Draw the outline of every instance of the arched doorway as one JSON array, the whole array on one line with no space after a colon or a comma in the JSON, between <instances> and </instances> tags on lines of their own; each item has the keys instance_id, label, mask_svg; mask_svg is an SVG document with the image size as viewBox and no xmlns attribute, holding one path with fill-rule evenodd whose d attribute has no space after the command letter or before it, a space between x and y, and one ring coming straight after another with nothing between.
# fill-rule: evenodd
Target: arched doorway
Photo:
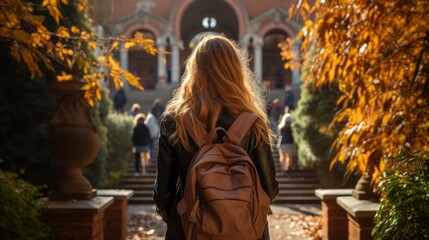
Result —
<instances>
[{"instance_id":1,"label":"arched doorway","mask_svg":"<svg viewBox=\"0 0 429 240\"><path fill-rule=\"evenodd\" d=\"M183 43L184 48L181 57L181 62L184 62L190 54L195 41L200 38L202 33L221 33L232 39L237 41L239 36L239 23L235 12L231 6L226 2L222 0L213 0L209 1L201 0L196 0L190 4L184 12L180 25L180 33Z\"/></svg>"},{"instance_id":2,"label":"arched doorway","mask_svg":"<svg viewBox=\"0 0 429 240\"><path fill-rule=\"evenodd\" d=\"M155 88L157 81L157 55L150 55L142 49L132 48L129 51L129 63L128 70L136 76L140 77L140 82L145 89L151 89ZM136 32L140 32L144 34L144 38L149 39L156 40L155 35L151 32L146 30L140 29L131 34L132 37Z\"/></svg>"},{"instance_id":3,"label":"arched doorway","mask_svg":"<svg viewBox=\"0 0 429 240\"><path fill-rule=\"evenodd\" d=\"M279 30L275 29L270 31L264 36L263 41L263 77L265 84L269 86L272 89L276 89L283 88L286 83L292 84L292 74L290 70L284 69L284 62L281 58L280 54L280 50L278 46L279 43L285 40L288 36L283 30Z\"/></svg>"}]
</instances>

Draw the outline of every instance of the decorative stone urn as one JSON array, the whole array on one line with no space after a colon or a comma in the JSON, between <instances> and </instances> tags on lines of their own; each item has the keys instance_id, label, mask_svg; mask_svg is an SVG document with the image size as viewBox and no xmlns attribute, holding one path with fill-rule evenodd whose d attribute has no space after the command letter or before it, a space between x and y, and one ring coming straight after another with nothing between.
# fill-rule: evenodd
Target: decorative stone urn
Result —
<instances>
[{"instance_id":1,"label":"decorative stone urn","mask_svg":"<svg viewBox=\"0 0 429 240\"><path fill-rule=\"evenodd\" d=\"M54 116L48 124L49 140L49 148L54 161L65 170L58 181L54 186L53 190L49 195L50 200L59 201L65 201L74 199L79 200L90 200L96 196L96 191L82 173L82 169L94 160L100 148L100 141L97 127L90 117L90 111L89 106L84 97L84 91L80 89L85 83L77 81L70 81L68 82L54 82L49 85L49 89L52 94L58 103L58 107Z\"/></svg>"}]
</instances>

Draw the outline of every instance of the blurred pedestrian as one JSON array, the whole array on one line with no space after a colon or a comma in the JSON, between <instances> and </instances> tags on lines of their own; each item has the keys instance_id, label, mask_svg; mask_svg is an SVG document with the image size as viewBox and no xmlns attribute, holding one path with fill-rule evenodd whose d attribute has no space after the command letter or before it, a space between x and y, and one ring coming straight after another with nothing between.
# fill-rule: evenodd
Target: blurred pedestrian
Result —
<instances>
[{"instance_id":1,"label":"blurred pedestrian","mask_svg":"<svg viewBox=\"0 0 429 240\"><path fill-rule=\"evenodd\" d=\"M291 112L295 109L295 96L290 83L286 83L285 85L284 92L284 107L288 107L290 113Z\"/></svg>"},{"instance_id":2,"label":"blurred pedestrian","mask_svg":"<svg viewBox=\"0 0 429 240\"><path fill-rule=\"evenodd\" d=\"M295 155L295 151L294 140L291 127L292 119L289 113L285 112L280 122L278 127L279 137L277 147L279 152L280 158L279 160L284 171L288 171L292 168L293 160Z\"/></svg>"},{"instance_id":3,"label":"blurred pedestrian","mask_svg":"<svg viewBox=\"0 0 429 240\"><path fill-rule=\"evenodd\" d=\"M158 121L159 121L161 116L163 113L165 108L161 99L155 99L154 101L150 112L152 113L157 120Z\"/></svg>"},{"instance_id":4,"label":"blurred pedestrian","mask_svg":"<svg viewBox=\"0 0 429 240\"><path fill-rule=\"evenodd\" d=\"M115 110L119 112L124 113L124 106L125 106L127 102L127 98L124 89L121 87L115 94L113 100Z\"/></svg>"},{"instance_id":5,"label":"blurred pedestrian","mask_svg":"<svg viewBox=\"0 0 429 240\"><path fill-rule=\"evenodd\" d=\"M144 114L140 113L134 117L134 124L135 126L133 130L132 137L133 148L133 152L135 156L135 169L136 175L142 173L142 163L144 172L148 162L149 158L148 154L150 138L149 128L145 124L145 120L146 118ZM143 161L141 160L143 156Z\"/></svg>"},{"instance_id":6,"label":"blurred pedestrian","mask_svg":"<svg viewBox=\"0 0 429 240\"><path fill-rule=\"evenodd\" d=\"M130 114L133 118L134 117L138 114L141 113L141 108L140 104L136 103L134 103L131 108L130 110Z\"/></svg>"},{"instance_id":7,"label":"blurred pedestrian","mask_svg":"<svg viewBox=\"0 0 429 240\"><path fill-rule=\"evenodd\" d=\"M149 150L149 155L151 160L154 159L155 154L154 151L158 139L159 133L159 124L157 120L151 112L150 111L147 115L145 122L145 123L149 130L150 135Z\"/></svg>"},{"instance_id":8,"label":"blurred pedestrian","mask_svg":"<svg viewBox=\"0 0 429 240\"><path fill-rule=\"evenodd\" d=\"M284 109L283 105L281 104L279 98L274 98L276 99L273 99L272 105L270 109L270 121L273 131L277 131L280 118L283 113Z\"/></svg>"}]
</instances>

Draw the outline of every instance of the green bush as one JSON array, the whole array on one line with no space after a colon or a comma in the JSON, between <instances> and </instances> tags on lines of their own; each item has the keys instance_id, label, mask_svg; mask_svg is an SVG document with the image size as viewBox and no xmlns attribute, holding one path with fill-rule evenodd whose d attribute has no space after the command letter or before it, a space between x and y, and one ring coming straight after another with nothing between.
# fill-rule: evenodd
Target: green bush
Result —
<instances>
[{"instance_id":1,"label":"green bush","mask_svg":"<svg viewBox=\"0 0 429 240\"><path fill-rule=\"evenodd\" d=\"M16 174L0 170L0 239L31 240L52 239L52 234L50 228L41 221L41 212L46 206L41 202L36 200L39 195L38 189L29 183L17 178Z\"/></svg>"},{"instance_id":2,"label":"green bush","mask_svg":"<svg viewBox=\"0 0 429 240\"><path fill-rule=\"evenodd\" d=\"M330 126L334 116L338 109L336 103L340 95L340 92L335 84L331 86L324 86L318 89L311 86L311 84L301 86L301 96L298 102L296 110L292 112L293 119L292 128L295 142L298 147L298 159L300 167L305 168L311 168L317 171L320 182L321 188L333 188L350 187L354 186L357 180L356 176L351 175L344 179L345 170L345 166L340 164L335 164L330 170L330 164L335 154L335 148L331 153L331 147L338 134L340 127L339 125ZM313 63L313 58L315 46L312 46L302 72L302 77L305 78L310 72L310 68Z\"/></svg>"},{"instance_id":3,"label":"green bush","mask_svg":"<svg viewBox=\"0 0 429 240\"><path fill-rule=\"evenodd\" d=\"M409 240L429 239L429 151L417 151L410 153L403 152L392 161L395 165L391 170L387 171L385 175L380 182L378 191L381 195L381 200L380 207L375 217L376 225L372 232L374 239L392 239Z\"/></svg>"},{"instance_id":4,"label":"green bush","mask_svg":"<svg viewBox=\"0 0 429 240\"><path fill-rule=\"evenodd\" d=\"M104 182L104 187L109 188L116 187L121 181L124 175L129 164L133 161L132 146L131 137L133 125L131 116L113 112L109 114L107 119L108 137L108 141L107 168L107 176Z\"/></svg>"}]
</instances>

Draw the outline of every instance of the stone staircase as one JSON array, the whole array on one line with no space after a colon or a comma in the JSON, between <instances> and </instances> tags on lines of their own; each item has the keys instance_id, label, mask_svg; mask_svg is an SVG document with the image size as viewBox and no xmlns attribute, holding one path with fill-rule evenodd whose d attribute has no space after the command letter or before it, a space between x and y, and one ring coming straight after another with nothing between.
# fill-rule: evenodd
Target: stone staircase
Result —
<instances>
[{"instance_id":1,"label":"stone staircase","mask_svg":"<svg viewBox=\"0 0 429 240\"><path fill-rule=\"evenodd\" d=\"M319 183L315 171L309 170L295 170L289 171L287 175L281 170L278 153L277 151L273 152L275 162L277 181L278 179L280 190L279 197L277 198L276 203L320 203L320 199L315 196L314 189L319 188ZM153 204L152 194L156 171L156 162L150 162L146 169L146 173L140 176L134 176L134 169L133 164L130 165L123 181L119 187L121 188L134 190L134 195L129 201L130 204ZM131 90L127 92L128 103L125 109L128 110L134 102L139 103L142 107L142 111L146 113L150 110L153 99L158 98L166 103L171 97L172 89L168 88L160 88L160 89L144 91ZM276 89L269 92L270 98L278 97L281 98L283 94L283 90ZM297 160L294 161L296 164Z\"/></svg>"},{"instance_id":2,"label":"stone staircase","mask_svg":"<svg viewBox=\"0 0 429 240\"><path fill-rule=\"evenodd\" d=\"M290 170L287 174L282 171L278 159L278 152L273 153L275 159L276 175L280 187L279 195L275 203L320 203L320 199L315 196L314 189L319 188L319 183L315 171L309 170ZM129 201L130 204L154 204L152 197L153 189L156 173L156 163L151 161L146 168L146 173L139 176L134 176L134 169L133 165L130 165L120 188L125 189L130 189L134 190L134 196Z\"/></svg>"}]
</instances>

